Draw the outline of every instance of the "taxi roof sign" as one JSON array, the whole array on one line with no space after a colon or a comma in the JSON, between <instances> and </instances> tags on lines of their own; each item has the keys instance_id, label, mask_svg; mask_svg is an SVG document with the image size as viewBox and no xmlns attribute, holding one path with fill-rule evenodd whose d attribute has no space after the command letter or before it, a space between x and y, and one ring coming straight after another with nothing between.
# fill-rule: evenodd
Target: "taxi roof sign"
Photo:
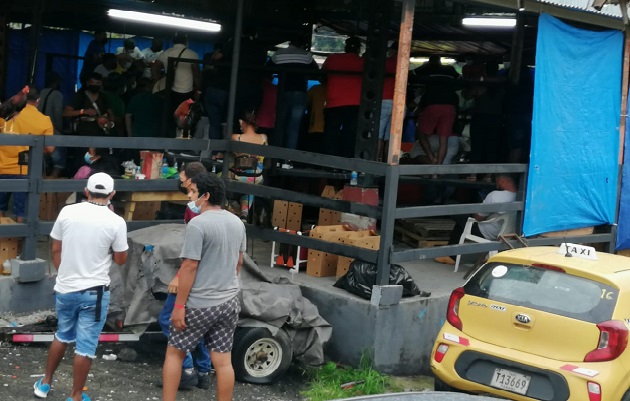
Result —
<instances>
[{"instance_id":1,"label":"taxi roof sign","mask_svg":"<svg viewBox=\"0 0 630 401\"><path fill-rule=\"evenodd\" d=\"M572 256L592 260L598 260L597 253L594 247L586 246L578 244L568 243L562 243L559 248L557 254L563 254L567 256Z\"/></svg>"}]
</instances>

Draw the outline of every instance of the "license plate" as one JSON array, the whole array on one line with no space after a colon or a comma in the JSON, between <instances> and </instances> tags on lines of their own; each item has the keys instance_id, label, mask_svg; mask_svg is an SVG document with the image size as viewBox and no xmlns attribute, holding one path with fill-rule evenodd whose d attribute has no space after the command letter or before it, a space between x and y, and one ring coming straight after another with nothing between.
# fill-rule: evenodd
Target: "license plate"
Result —
<instances>
[{"instance_id":1,"label":"license plate","mask_svg":"<svg viewBox=\"0 0 630 401\"><path fill-rule=\"evenodd\" d=\"M521 374L505 369L496 368L490 383L491 386L497 388L514 392L520 394L525 395L530 384L531 376Z\"/></svg>"}]
</instances>

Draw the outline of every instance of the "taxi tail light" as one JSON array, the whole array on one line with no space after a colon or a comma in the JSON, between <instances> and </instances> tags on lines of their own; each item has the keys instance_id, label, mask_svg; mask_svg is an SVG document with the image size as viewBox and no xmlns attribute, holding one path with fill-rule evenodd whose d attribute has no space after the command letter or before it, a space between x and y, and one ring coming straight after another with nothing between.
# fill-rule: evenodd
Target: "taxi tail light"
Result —
<instances>
[{"instance_id":1,"label":"taxi tail light","mask_svg":"<svg viewBox=\"0 0 630 401\"><path fill-rule=\"evenodd\" d=\"M461 331L463 327L462 321L459 316L459 304L461 299L465 294L463 287L459 287L453 291L450 297L448 305L447 314L447 321L454 327Z\"/></svg>"},{"instance_id":2,"label":"taxi tail light","mask_svg":"<svg viewBox=\"0 0 630 401\"><path fill-rule=\"evenodd\" d=\"M597 324L597 326L600 331L600 335L597 348L587 354L584 360L586 362L599 362L612 360L616 358L626 349L628 341L628 330L625 324L617 320L611 320Z\"/></svg>"},{"instance_id":3,"label":"taxi tail light","mask_svg":"<svg viewBox=\"0 0 630 401\"><path fill-rule=\"evenodd\" d=\"M601 401L601 386L597 383L589 381L588 383L587 381L587 388L589 397L589 401Z\"/></svg>"},{"instance_id":4,"label":"taxi tail light","mask_svg":"<svg viewBox=\"0 0 630 401\"><path fill-rule=\"evenodd\" d=\"M441 343L440 344L436 349L434 356L435 361L438 362L442 362L443 359L445 355L449 348L448 344Z\"/></svg>"}]
</instances>

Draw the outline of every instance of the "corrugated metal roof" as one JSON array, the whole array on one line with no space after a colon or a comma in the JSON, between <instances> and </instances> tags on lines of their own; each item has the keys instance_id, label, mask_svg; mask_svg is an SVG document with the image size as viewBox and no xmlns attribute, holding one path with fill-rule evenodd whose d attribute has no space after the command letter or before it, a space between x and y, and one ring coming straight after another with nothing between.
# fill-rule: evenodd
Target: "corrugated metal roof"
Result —
<instances>
[{"instance_id":1,"label":"corrugated metal roof","mask_svg":"<svg viewBox=\"0 0 630 401\"><path fill-rule=\"evenodd\" d=\"M592 7L593 0L534 0L539 3L549 4L562 7L569 8L577 10L589 12L615 18L622 18L621 10L619 4L608 4L604 5L600 11L599 11Z\"/></svg>"}]
</instances>

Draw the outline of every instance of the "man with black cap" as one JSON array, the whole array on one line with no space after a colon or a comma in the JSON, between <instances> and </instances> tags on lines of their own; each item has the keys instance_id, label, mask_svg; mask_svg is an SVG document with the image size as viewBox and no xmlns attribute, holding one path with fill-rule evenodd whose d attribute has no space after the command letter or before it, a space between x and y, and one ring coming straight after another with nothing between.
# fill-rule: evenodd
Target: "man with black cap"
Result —
<instances>
[{"instance_id":1,"label":"man with black cap","mask_svg":"<svg viewBox=\"0 0 630 401\"><path fill-rule=\"evenodd\" d=\"M46 398L51 388L54 374L64 356L68 343L76 343L73 365L73 383L71 395L66 401L90 401L89 397L83 390L92 362L95 357L98 340L106 319L110 297L109 286L110 282L109 271L113 261L120 265L125 263L128 249L126 223L122 218L114 213L107 207L115 193L114 188L114 180L107 173L96 173L89 178L84 192L88 201L67 206L62 209L51 231L52 244L51 248L53 262L58 272L54 289L56 294L56 312L58 320L58 328L48 353L45 375L34 384L34 395L40 398Z\"/></svg>"},{"instance_id":2,"label":"man with black cap","mask_svg":"<svg viewBox=\"0 0 630 401\"><path fill-rule=\"evenodd\" d=\"M362 74L364 66L364 59L359 55L361 51L361 40L357 37L349 37L345 42L345 53L329 55L321 68L327 71L327 96L325 112L325 124L324 131L327 153L345 157L354 157L355 140L356 134L362 84Z\"/></svg>"}]
</instances>

